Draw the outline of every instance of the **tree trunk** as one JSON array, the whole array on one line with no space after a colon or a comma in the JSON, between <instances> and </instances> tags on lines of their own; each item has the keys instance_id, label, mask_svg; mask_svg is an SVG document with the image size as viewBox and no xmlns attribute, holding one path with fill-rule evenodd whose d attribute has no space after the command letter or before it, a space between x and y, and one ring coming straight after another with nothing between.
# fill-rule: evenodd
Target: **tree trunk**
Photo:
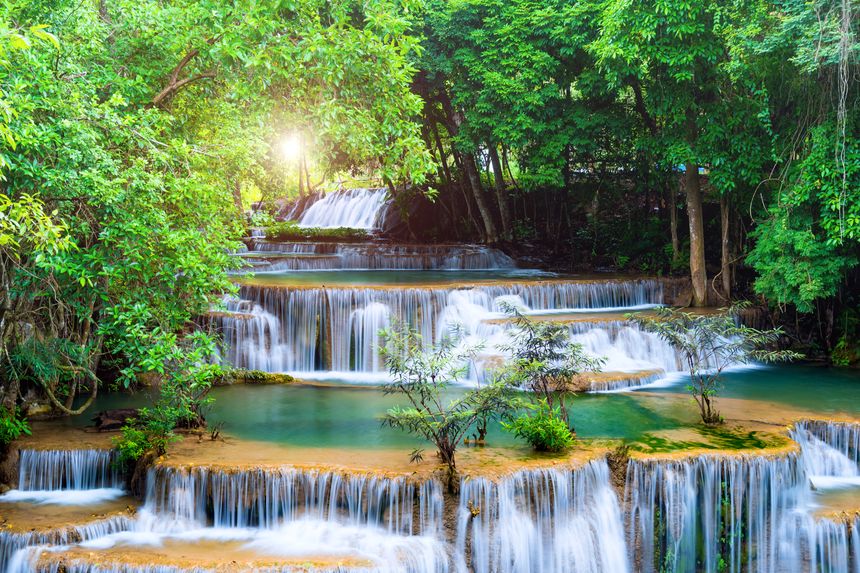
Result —
<instances>
[{"instance_id":1,"label":"tree trunk","mask_svg":"<svg viewBox=\"0 0 860 573\"><path fill-rule=\"evenodd\" d=\"M483 194L480 178L474 156L470 153L460 153L455 149L455 156L460 154L460 163L467 177L472 194L480 213L483 225L485 243L497 243L498 237L492 213ZM443 91L439 95L439 101L444 112L445 118L444 124L451 137L456 137L460 131L460 127L464 119L462 113L454 108L449 95Z\"/></svg>"},{"instance_id":2,"label":"tree trunk","mask_svg":"<svg viewBox=\"0 0 860 573\"><path fill-rule=\"evenodd\" d=\"M238 214L240 218L243 216L244 212L241 193L241 186L239 180L235 179L232 185L232 192L234 203L236 207Z\"/></svg>"},{"instance_id":3,"label":"tree trunk","mask_svg":"<svg viewBox=\"0 0 860 573\"><path fill-rule=\"evenodd\" d=\"M470 187L483 222L485 243L492 244L498 242L498 235L495 226L492 213L484 195L481 183L480 178L474 158L471 154L463 155L462 160L469 182Z\"/></svg>"},{"instance_id":4,"label":"tree trunk","mask_svg":"<svg viewBox=\"0 0 860 573\"><path fill-rule=\"evenodd\" d=\"M497 149L494 145L488 145L489 155L492 167L496 193L500 215L500 220L504 239L510 238L511 225L510 208L509 201L503 175L502 166Z\"/></svg>"},{"instance_id":5,"label":"tree trunk","mask_svg":"<svg viewBox=\"0 0 860 573\"><path fill-rule=\"evenodd\" d=\"M727 299L731 299L732 277L730 243L730 224L729 201L727 194L724 191L720 196L721 232L721 281L723 294Z\"/></svg>"},{"instance_id":6,"label":"tree trunk","mask_svg":"<svg viewBox=\"0 0 860 573\"><path fill-rule=\"evenodd\" d=\"M672 249L672 260L673 264L679 260L680 256L680 244L678 230L678 223L676 197L675 189L673 185L673 181L669 180L667 187L667 205L670 217L670 230Z\"/></svg>"},{"instance_id":7,"label":"tree trunk","mask_svg":"<svg viewBox=\"0 0 860 573\"><path fill-rule=\"evenodd\" d=\"M694 162L685 163L686 171L686 181L687 209L689 221L690 237L690 268L693 291L692 306L701 307L707 305L707 273L705 265L703 206L698 164Z\"/></svg>"}]
</instances>

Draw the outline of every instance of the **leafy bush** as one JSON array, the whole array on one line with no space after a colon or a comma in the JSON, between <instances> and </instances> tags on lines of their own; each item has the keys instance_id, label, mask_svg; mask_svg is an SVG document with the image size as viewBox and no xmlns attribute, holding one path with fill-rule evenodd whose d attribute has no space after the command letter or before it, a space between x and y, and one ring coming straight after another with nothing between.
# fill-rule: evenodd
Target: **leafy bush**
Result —
<instances>
[{"instance_id":1,"label":"leafy bush","mask_svg":"<svg viewBox=\"0 0 860 573\"><path fill-rule=\"evenodd\" d=\"M330 241L362 241L368 239L368 234L366 230L345 227L335 228L310 228L300 227L296 221L284 221L286 222L275 223L265 228L266 239L284 241L307 240Z\"/></svg>"},{"instance_id":2,"label":"leafy bush","mask_svg":"<svg viewBox=\"0 0 860 573\"><path fill-rule=\"evenodd\" d=\"M0 407L0 449L7 447L13 441L22 435L30 435L30 429L26 419L21 416L19 411L9 411L4 407Z\"/></svg>"},{"instance_id":3,"label":"leafy bush","mask_svg":"<svg viewBox=\"0 0 860 573\"><path fill-rule=\"evenodd\" d=\"M559 452L569 449L573 445L574 437L564 419L559 405L551 408L545 399L540 399L537 404L527 406L534 411L532 415L524 414L502 424L505 429L511 432L518 438L526 440L536 451Z\"/></svg>"},{"instance_id":4,"label":"leafy bush","mask_svg":"<svg viewBox=\"0 0 860 573\"><path fill-rule=\"evenodd\" d=\"M220 366L209 362L215 350L214 339L205 333L197 331L180 340L169 336L161 348L164 353L151 371L163 376L160 385L160 397L154 407L141 409L140 415L124 426L120 437L114 441L123 462L134 462L149 451L157 455L164 454L168 445L177 438L174 433L175 428L192 428L204 426L203 409L212 401L208 394L214 380L223 374Z\"/></svg>"},{"instance_id":5,"label":"leafy bush","mask_svg":"<svg viewBox=\"0 0 860 573\"><path fill-rule=\"evenodd\" d=\"M721 387L723 370L731 365L748 363L754 361L769 363L794 360L803 356L791 351L774 349L782 333L781 329L759 330L741 324L738 319L740 312L749 307L748 303L740 302L716 314L698 315L671 308L659 308L653 315L627 314L626 318L644 330L654 333L674 347L683 357L689 371L690 381L686 388L698 405L702 421L707 425L719 425L724 421L716 407L716 400Z\"/></svg>"},{"instance_id":6,"label":"leafy bush","mask_svg":"<svg viewBox=\"0 0 860 573\"><path fill-rule=\"evenodd\" d=\"M168 445L177 439L174 430L177 420L176 413L166 408L158 406L152 409L145 408L141 409L139 416L128 421L122 429L122 435L114 441L119 454L122 463L133 463L149 452L158 455L163 455L166 451Z\"/></svg>"}]
</instances>

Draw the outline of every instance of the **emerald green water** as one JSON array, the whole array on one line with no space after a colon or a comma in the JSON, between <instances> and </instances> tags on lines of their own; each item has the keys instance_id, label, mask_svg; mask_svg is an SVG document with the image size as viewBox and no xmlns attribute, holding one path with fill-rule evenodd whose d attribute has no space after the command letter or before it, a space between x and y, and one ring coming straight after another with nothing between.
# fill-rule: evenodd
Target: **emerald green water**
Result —
<instances>
[{"instance_id":1,"label":"emerald green water","mask_svg":"<svg viewBox=\"0 0 860 573\"><path fill-rule=\"evenodd\" d=\"M851 369L820 366L794 365L783 366L749 369L725 373L720 395L725 397L772 402L806 410L823 415L845 414L860 417L860 371ZM649 390L660 393L683 391L685 383L682 379L670 386Z\"/></svg>"},{"instance_id":2,"label":"emerald green water","mask_svg":"<svg viewBox=\"0 0 860 573\"><path fill-rule=\"evenodd\" d=\"M402 397L386 395L379 389L369 388L294 386L237 386L215 388L212 392L214 402L207 417L210 423L223 423L225 432L239 438L299 446L361 448L404 448L418 445L415 439L397 430L381 426L380 419L387 409L404 401ZM623 393L578 395L570 400L570 408L575 429L580 437L622 439L630 441L648 441L647 435L655 432L696 425L696 409L683 394L685 381L681 378L670 386ZM798 366L784 366L727 373L722 396L771 402L809 411L810 416L828 417L837 414L860 416L860 371ZM147 395L110 394L99 398L92 411L144 405L149 399ZM488 441L492 446L514 445L514 439L493 423ZM91 414L70 419L66 423L82 426L89 423Z\"/></svg>"}]
</instances>

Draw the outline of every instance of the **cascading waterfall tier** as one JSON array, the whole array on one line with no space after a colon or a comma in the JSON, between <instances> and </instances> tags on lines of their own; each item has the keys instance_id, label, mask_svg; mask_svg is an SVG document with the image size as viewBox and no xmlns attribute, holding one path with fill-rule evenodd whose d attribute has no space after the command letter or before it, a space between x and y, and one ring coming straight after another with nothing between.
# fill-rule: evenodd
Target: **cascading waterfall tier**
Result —
<instances>
[{"instance_id":1,"label":"cascading waterfall tier","mask_svg":"<svg viewBox=\"0 0 860 573\"><path fill-rule=\"evenodd\" d=\"M483 479L466 480L461 484L457 539L455 554L459 560L469 556L468 570L478 573L623 573L629 570L624 541L622 516L616 495L610 483L609 469L605 460L596 460L578 469L546 469L522 471L496 482Z\"/></svg>"},{"instance_id":2,"label":"cascading waterfall tier","mask_svg":"<svg viewBox=\"0 0 860 573\"><path fill-rule=\"evenodd\" d=\"M31 547L14 552L14 556L4 560L7 573L42 571L215 571L221 568L204 566L188 568L164 562L145 564L151 548L178 547L180 558L184 548L216 540L239 550L245 557L252 551L263 561L277 564L256 569L266 571L339 571L345 573L447 573L450 561L443 542L437 540L442 529L442 493L437 481L414 482L405 478L281 468L262 468L227 471L202 467L187 468L156 466L148 471L146 502L136 518L115 531L104 528L97 536L84 534L32 540L49 543L79 543L68 556L63 551L69 548ZM117 553L97 553L117 549L120 555L133 555L135 563L114 562ZM315 568L304 564L318 561L333 563Z\"/></svg>"},{"instance_id":3,"label":"cascading waterfall tier","mask_svg":"<svg viewBox=\"0 0 860 573\"><path fill-rule=\"evenodd\" d=\"M50 505L77 505L115 499L122 494L123 480L116 463L117 458L114 451L102 449L68 450L46 450L20 449L18 460L18 489L9 491L0 497L0 502L7 503ZM0 534L0 571L28 571L29 561L20 556L27 552L27 547L43 545L62 545L87 541L128 530L133 520L126 515L115 515L81 524L59 525L50 529L26 531L3 530Z\"/></svg>"},{"instance_id":4,"label":"cascading waterfall tier","mask_svg":"<svg viewBox=\"0 0 860 573\"><path fill-rule=\"evenodd\" d=\"M339 243L323 242L287 243L253 240L251 244L251 253L241 253L253 266L255 272L278 272L292 270L334 270L338 269L365 270L490 270L516 268L513 260L498 249L477 245L424 245L369 243Z\"/></svg>"},{"instance_id":5,"label":"cascading waterfall tier","mask_svg":"<svg viewBox=\"0 0 860 573\"><path fill-rule=\"evenodd\" d=\"M122 476L118 470L116 451L105 449L70 450L45 450L23 449L19 453L19 464L18 489L25 491L83 490L103 488L123 488Z\"/></svg>"},{"instance_id":6,"label":"cascading waterfall tier","mask_svg":"<svg viewBox=\"0 0 860 573\"><path fill-rule=\"evenodd\" d=\"M475 342L503 342L506 325L490 320L501 316L501 302L511 302L535 311L551 311L633 307L663 302L660 281L644 280L586 282L557 281L467 285L460 287L390 288L305 288L246 285L241 287L239 298L227 300L228 313L214 313L213 318L225 338L224 358L234 366L273 372L384 372L379 354L379 330L390 325L395 318L414 325L428 344L459 328L461 334ZM605 370L633 371L650 370L675 370L679 361L676 352L657 336L620 322L615 324L573 323L570 328L574 340L583 343L587 350L599 356L610 356Z\"/></svg>"},{"instance_id":7,"label":"cascading waterfall tier","mask_svg":"<svg viewBox=\"0 0 860 573\"><path fill-rule=\"evenodd\" d=\"M815 439L831 448L846 460L853 462L854 476L858 473L856 466L860 463L860 424L843 422L819 421L802 421L797 424L792 435L797 440L803 439L804 434ZM819 468L809 466L808 470L812 473L820 475L824 472L833 472L832 468L823 467Z\"/></svg>"},{"instance_id":8,"label":"cascading waterfall tier","mask_svg":"<svg viewBox=\"0 0 860 573\"><path fill-rule=\"evenodd\" d=\"M386 189L342 189L341 190L329 194L315 202L300 216L299 225L303 227L318 228L335 228L344 227L370 230L382 226L386 209L388 205L388 193Z\"/></svg>"},{"instance_id":9,"label":"cascading waterfall tier","mask_svg":"<svg viewBox=\"0 0 860 573\"><path fill-rule=\"evenodd\" d=\"M847 573L860 570L860 518L856 516L822 518L813 514L811 481L819 474L826 477L847 472L856 475L857 463L846 456L854 452L852 440L860 428L857 424L833 424L822 422L805 422L797 425L791 433L800 446L800 452L774 456L738 456L706 455L684 460L629 461L625 486L628 546L631 557L638 570L680 572L713 571L770 573L820 571Z\"/></svg>"},{"instance_id":10,"label":"cascading waterfall tier","mask_svg":"<svg viewBox=\"0 0 860 573\"><path fill-rule=\"evenodd\" d=\"M146 503L135 518L120 516L79 526L22 534L0 533L0 569L8 573L76 571L115 573L134 571L155 573L216 570L144 563L147 552L166 543L219 542L295 561L294 548L337 548L333 555L356 556L354 565L320 566L319 571L351 573L500 573L683 572L716 571L766 573L856 573L860 567L860 514L817 517L811 504L815 492L809 483L819 477L850 477L858 472L855 446L860 424L801 421L790 431L800 450L770 455L704 455L681 459L628 461L623 496L620 504L606 460L598 459L579 467L528 469L494 480L475 477L461 481L455 524L445 524L442 488L437 481L288 468L228 469L155 465L148 473ZM104 475L106 451L22 454L21 483L101 485L113 483L111 474ZM103 552L114 548L143 556L138 564L115 563ZM62 548L25 547L34 544L65 545L80 549L64 561ZM263 570L287 571L296 569L287 565ZM447 528L455 527L449 546Z\"/></svg>"},{"instance_id":11,"label":"cascading waterfall tier","mask_svg":"<svg viewBox=\"0 0 860 573\"><path fill-rule=\"evenodd\" d=\"M778 524L796 504L797 492L806 485L795 454L774 457L752 456L702 456L687 460L667 461L629 461L625 489L625 504L628 512L628 545L633 561L639 564L642 571L667 571L684 572L725 570L733 571L774 571L780 547Z\"/></svg>"},{"instance_id":12,"label":"cascading waterfall tier","mask_svg":"<svg viewBox=\"0 0 860 573\"><path fill-rule=\"evenodd\" d=\"M47 545L67 545L84 542L120 532L128 531L132 525L132 518L125 516L115 516L81 525L73 525L46 531L28 531L24 532L0 531L0 571L5 571L4 564L10 565L14 554L30 546Z\"/></svg>"},{"instance_id":13,"label":"cascading waterfall tier","mask_svg":"<svg viewBox=\"0 0 860 573\"><path fill-rule=\"evenodd\" d=\"M183 468L160 466L148 470L147 509L156 514L169 514L185 520L221 527L252 527L272 529L284 523L306 518L324 521L336 521L352 525L372 525L382 527L392 534L419 535L441 529L442 493L438 483L431 480L416 484L404 478L384 478L379 476L284 468L265 468L236 471L220 471L203 467Z\"/></svg>"}]
</instances>

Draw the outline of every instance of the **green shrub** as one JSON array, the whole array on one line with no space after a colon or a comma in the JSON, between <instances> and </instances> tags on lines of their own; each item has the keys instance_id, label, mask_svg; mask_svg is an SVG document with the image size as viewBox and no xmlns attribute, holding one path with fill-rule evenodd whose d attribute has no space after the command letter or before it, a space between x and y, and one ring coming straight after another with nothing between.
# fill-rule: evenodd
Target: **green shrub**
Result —
<instances>
[{"instance_id":1,"label":"green shrub","mask_svg":"<svg viewBox=\"0 0 860 573\"><path fill-rule=\"evenodd\" d=\"M149 452L159 456L165 453L169 444L178 438L173 431L176 425L176 414L157 407L153 409L142 408L137 418L130 419L122 429L122 434L113 441L119 453L120 461L126 464L135 462Z\"/></svg>"},{"instance_id":2,"label":"green shrub","mask_svg":"<svg viewBox=\"0 0 860 573\"><path fill-rule=\"evenodd\" d=\"M526 440L536 451L561 452L573 446L574 438L569 428L562 416L560 407L550 408L546 400L540 399L537 404L527 406L533 411L533 415L523 414L509 422L502 424L505 429L513 433L516 437Z\"/></svg>"},{"instance_id":3,"label":"green shrub","mask_svg":"<svg viewBox=\"0 0 860 573\"><path fill-rule=\"evenodd\" d=\"M30 435L30 429L26 419L21 416L19 411L15 411L11 412L4 407L0 407L0 448L5 448L13 441L23 434Z\"/></svg>"},{"instance_id":4,"label":"green shrub","mask_svg":"<svg viewBox=\"0 0 860 573\"><path fill-rule=\"evenodd\" d=\"M265 228L266 238L270 240L287 241L305 241L309 240L326 241L362 241L367 239L369 235L366 230L345 227L337 228L309 228L301 227L294 221L286 221L271 224Z\"/></svg>"}]
</instances>

